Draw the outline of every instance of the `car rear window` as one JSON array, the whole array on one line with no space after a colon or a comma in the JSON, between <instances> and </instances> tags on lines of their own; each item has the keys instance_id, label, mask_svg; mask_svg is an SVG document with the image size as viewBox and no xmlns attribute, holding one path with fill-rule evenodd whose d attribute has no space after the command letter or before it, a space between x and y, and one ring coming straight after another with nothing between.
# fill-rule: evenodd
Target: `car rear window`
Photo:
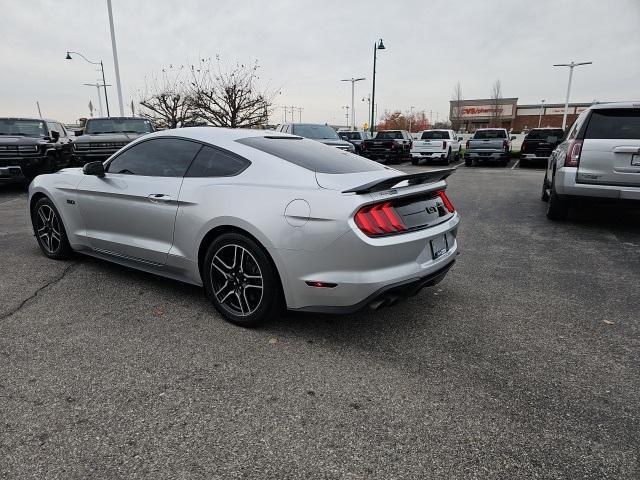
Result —
<instances>
[{"instance_id":1,"label":"car rear window","mask_svg":"<svg viewBox=\"0 0 640 480\"><path fill-rule=\"evenodd\" d=\"M445 131L426 131L422 133L421 139L424 140L445 140L449 139L449 133Z\"/></svg>"},{"instance_id":2,"label":"car rear window","mask_svg":"<svg viewBox=\"0 0 640 480\"><path fill-rule=\"evenodd\" d=\"M506 130L497 129L495 130L484 130L476 131L473 138L476 139L507 139Z\"/></svg>"},{"instance_id":3,"label":"car rear window","mask_svg":"<svg viewBox=\"0 0 640 480\"><path fill-rule=\"evenodd\" d=\"M236 140L237 142L275 156L289 162L318 173L337 174L365 172L386 169L382 165L364 158L321 143L313 140L296 137L249 137Z\"/></svg>"},{"instance_id":4,"label":"car rear window","mask_svg":"<svg viewBox=\"0 0 640 480\"><path fill-rule=\"evenodd\" d=\"M585 138L590 139L640 139L640 109L596 109L592 110L591 116L585 134Z\"/></svg>"},{"instance_id":5,"label":"car rear window","mask_svg":"<svg viewBox=\"0 0 640 480\"><path fill-rule=\"evenodd\" d=\"M378 132L375 137L375 139L403 139L403 137L402 132L398 131L381 131L383 132Z\"/></svg>"},{"instance_id":6,"label":"car rear window","mask_svg":"<svg viewBox=\"0 0 640 480\"><path fill-rule=\"evenodd\" d=\"M556 141L564 136L564 131L561 129L542 129L538 130L533 128L527 135L526 139L531 140L541 140Z\"/></svg>"}]
</instances>

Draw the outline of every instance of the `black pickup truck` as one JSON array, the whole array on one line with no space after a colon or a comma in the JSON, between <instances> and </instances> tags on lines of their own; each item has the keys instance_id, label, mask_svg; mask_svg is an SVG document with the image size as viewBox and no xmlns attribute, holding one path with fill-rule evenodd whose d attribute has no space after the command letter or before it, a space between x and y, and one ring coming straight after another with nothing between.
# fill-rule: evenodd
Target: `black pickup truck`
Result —
<instances>
[{"instance_id":1,"label":"black pickup truck","mask_svg":"<svg viewBox=\"0 0 640 480\"><path fill-rule=\"evenodd\" d=\"M80 166L93 161L104 161L117 151L132 141L143 135L154 131L154 127L148 119L135 117L107 117L105 118L91 118L87 120L83 128L77 131L73 149L74 163Z\"/></svg>"},{"instance_id":2,"label":"black pickup truck","mask_svg":"<svg viewBox=\"0 0 640 480\"><path fill-rule=\"evenodd\" d=\"M0 118L0 184L30 182L37 174L50 173L62 167L70 166L72 153L72 140L65 127L61 123L54 120L50 120L23 118Z\"/></svg>"},{"instance_id":3,"label":"black pickup truck","mask_svg":"<svg viewBox=\"0 0 640 480\"><path fill-rule=\"evenodd\" d=\"M520 153L520 166L525 167L535 163L546 164L553 150L562 142L564 135L564 131L560 128L534 128L528 132L521 146Z\"/></svg>"},{"instance_id":4,"label":"black pickup truck","mask_svg":"<svg viewBox=\"0 0 640 480\"><path fill-rule=\"evenodd\" d=\"M383 131L378 131L376 135L373 139L365 139L361 144L360 155L379 162L384 163L390 162L397 163L410 159L411 155L410 153L412 146L412 137L407 131L401 130L387 130Z\"/></svg>"}]
</instances>

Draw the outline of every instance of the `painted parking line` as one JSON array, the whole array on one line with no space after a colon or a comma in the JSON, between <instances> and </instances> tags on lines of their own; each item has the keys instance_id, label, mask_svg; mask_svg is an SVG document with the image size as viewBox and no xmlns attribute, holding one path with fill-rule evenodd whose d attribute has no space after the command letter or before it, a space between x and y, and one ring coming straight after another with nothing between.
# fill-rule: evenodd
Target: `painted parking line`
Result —
<instances>
[{"instance_id":1,"label":"painted parking line","mask_svg":"<svg viewBox=\"0 0 640 480\"><path fill-rule=\"evenodd\" d=\"M519 160L517 160L513 166L512 165L511 170L515 169L519 164Z\"/></svg>"}]
</instances>

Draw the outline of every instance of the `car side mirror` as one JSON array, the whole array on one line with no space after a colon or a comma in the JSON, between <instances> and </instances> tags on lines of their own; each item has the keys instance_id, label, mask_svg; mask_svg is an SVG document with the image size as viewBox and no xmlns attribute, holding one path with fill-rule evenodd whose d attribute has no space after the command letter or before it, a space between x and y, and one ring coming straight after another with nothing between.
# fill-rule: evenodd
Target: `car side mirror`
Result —
<instances>
[{"instance_id":1,"label":"car side mirror","mask_svg":"<svg viewBox=\"0 0 640 480\"><path fill-rule=\"evenodd\" d=\"M516 140L516 136L511 136L511 140Z\"/></svg>"},{"instance_id":2,"label":"car side mirror","mask_svg":"<svg viewBox=\"0 0 640 480\"><path fill-rule=\"evenodd\" d=\"M92 175L102 177L105 175L104 164L100 161L93 161L95 162L90 162L84 165L83 170L84 175Z\"/></svg>"},{"instance_id":3,"label":"car side mirror","mask_svg":"<svg viewBox=\"0 0 640 480\"><path fill-rule=\"evenodd\" d=\"M58 131L52 130L50 132L52 141L55 142L57 142L58 141L60 137L60 133Z\"/></svg>"},{"instance_id":4,"label":"car side mirror","mask_svg":"<svg viewBox=\"0 0 640 480\"><path fill-rule=\"evenodd\" d=\"M83 130L76 130L75 132L75 136L82 136L83 134Z\"/></svg>"},{"instance_id":5,"label":"car side mirror","mask_svg":"<svg viewBox=\"0 0 640 480\"><path fill-rule=\"evenodd\" d=\"M461 142L462 140L463 142L463 137L461 136L457 138L457 141Z\"/></svg>"}]
</instances>

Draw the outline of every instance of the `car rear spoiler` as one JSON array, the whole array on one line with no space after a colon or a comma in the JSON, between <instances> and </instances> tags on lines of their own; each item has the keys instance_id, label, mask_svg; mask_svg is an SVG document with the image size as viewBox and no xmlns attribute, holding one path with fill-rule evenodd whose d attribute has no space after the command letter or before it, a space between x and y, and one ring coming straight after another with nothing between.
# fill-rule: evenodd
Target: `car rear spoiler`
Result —
<instances>
[{"instance_id":1,"label":"car rear spoiler","mask_svg":"<svg viewBox=\"0 0 640 480\"><path fill-rule=\"evenodd\" d=\"M455 172L456 168L448 168L412 174L401 175L389 178L374 181L342 192L343 193L348 193L363 194L387 190L402 182L407 181L410 186L428 183L434 183L443 180Z\"/></svg>"}]
</instances>

